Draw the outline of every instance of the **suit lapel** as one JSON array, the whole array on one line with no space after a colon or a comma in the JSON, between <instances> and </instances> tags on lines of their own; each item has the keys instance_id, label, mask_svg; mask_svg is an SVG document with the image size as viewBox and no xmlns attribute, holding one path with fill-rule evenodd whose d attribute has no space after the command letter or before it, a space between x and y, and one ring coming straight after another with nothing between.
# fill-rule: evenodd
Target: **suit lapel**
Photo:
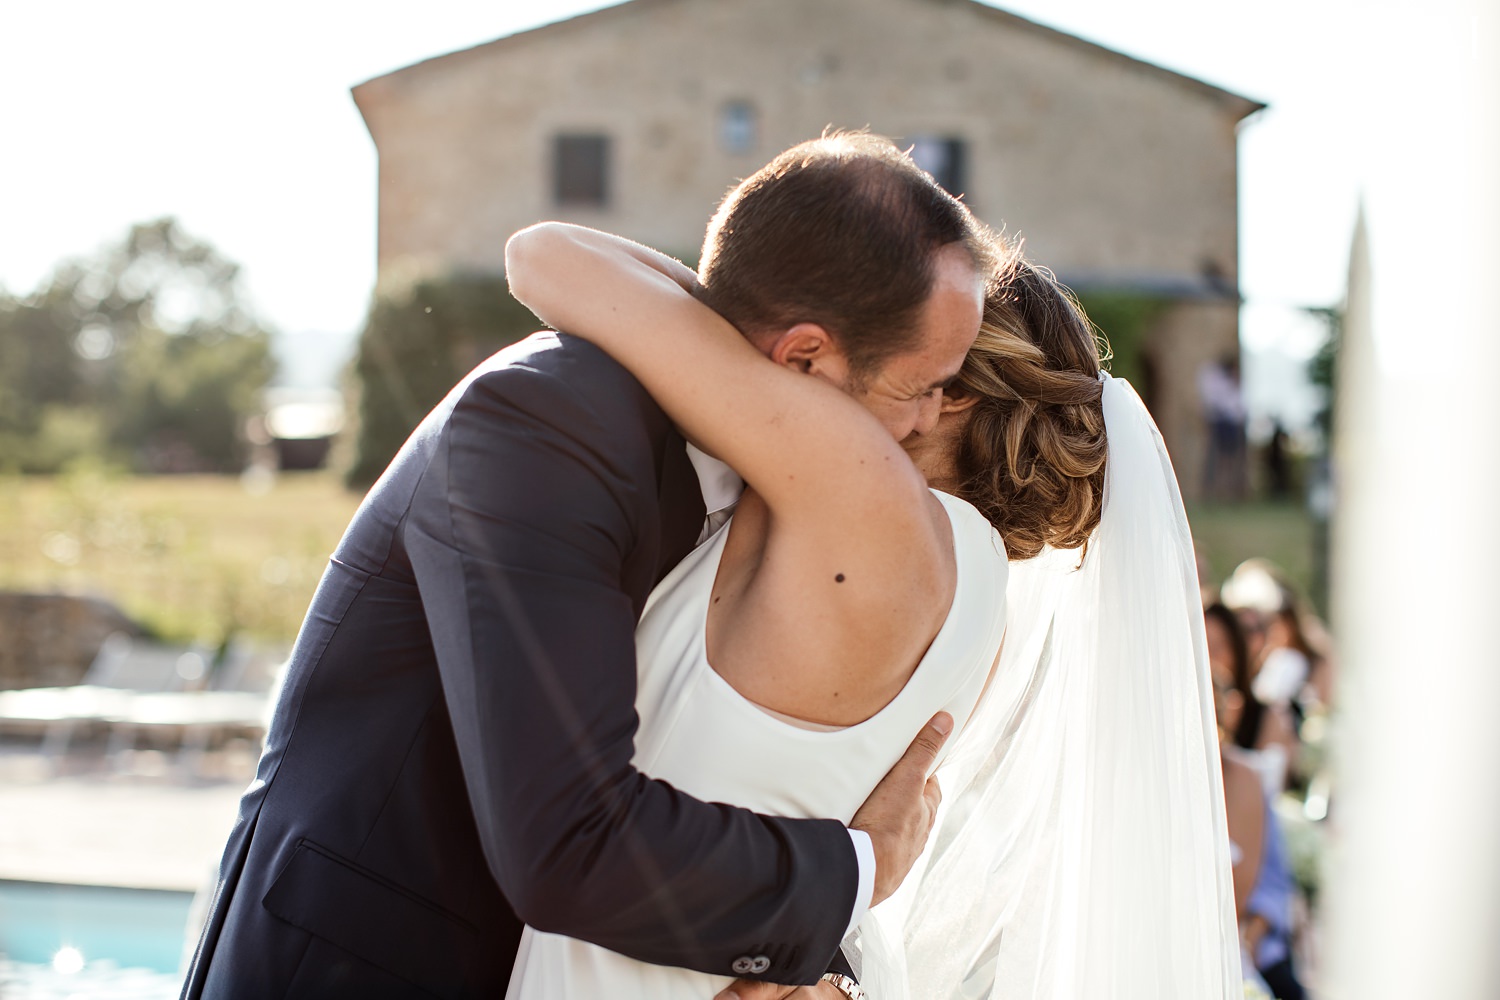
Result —
<instances>
[{"instance_id":1,"label":"suit lapel","mask_svg":"<svg viewBox=\"0 0 1500 1000\"><path fill-rule=\"evenodd\" d=\"M686 452L684 439L674 431L669 435L665 444L659 485L661 521L661 553L653 585L658 582L694 548L702 528L705 515L705 506L698 477Z\"/></svg>"}]
</instances>

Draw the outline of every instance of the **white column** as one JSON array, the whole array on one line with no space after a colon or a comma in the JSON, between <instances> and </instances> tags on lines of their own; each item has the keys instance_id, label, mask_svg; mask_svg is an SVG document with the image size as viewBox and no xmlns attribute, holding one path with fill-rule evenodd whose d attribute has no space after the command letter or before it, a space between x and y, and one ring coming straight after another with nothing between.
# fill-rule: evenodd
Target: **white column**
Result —
<instances>
[{"instance_id":1,"label":"white column","mask_svg":"<svg viewBox=\"0 0 1500 1000\"><path fill-rule=\"evenodd\" d=\"M1334 612L1343 668L1339 726L1341 782L1334 805L1338 847L1332 865L1324 1000L1500 998L1500 6L1492 0L1430 0L1420 5L1373 0L1358 32L1368 104L1362 112L1370 141L1365 196L1367 235L1356 239L1336 455L1338 510L1334 539Z\"/></svg>"}]
</instances>

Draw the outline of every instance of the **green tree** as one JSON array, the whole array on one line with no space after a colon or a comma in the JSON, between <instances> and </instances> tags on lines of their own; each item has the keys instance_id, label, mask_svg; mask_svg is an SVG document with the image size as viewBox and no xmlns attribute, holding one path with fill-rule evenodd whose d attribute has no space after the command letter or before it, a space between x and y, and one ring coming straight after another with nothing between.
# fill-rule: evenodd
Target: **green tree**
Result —
<instances>
[{"instance_id":1,"label":"green tree","mask_svg":"<svg viewBox=\"0 0 1500 1000\"><path fill-rule=\"evenodd\" d=\"M1337 362L1342 336L1344 313L1342 306L1326 306L1322 307L1306 307L1305 311L1324 324L1327 330L1327 337L1307 366L1310 383L1323 389L1324 402L1315 418L1316 422L1324 437L1325 443L1331 441L1336 385Z\"/></svg>"},{"instance_id":2,"label":"green tree","mask_svg":"<svg viewBox=\"0 0 1500 1000\"><path fill-rule=\"evenodd\" d=\"M494 352L540 328L537 319L510 295L503 275L461 274L427 279L396 290L385 290L376 296L361 335L354 368L359 390L359 425L354 459L346 478L351 486L364 487L377 478L424 416L473 367Z\"/></svg>"},{"instance_id":3,"label":"green tree","mask_svg":"<svg viewBox=\"0 0 1500 1000\"><path fill-rule=\"evenodd\" d=\"M41 289L24 301L0 300L0 463L29 471L54 471L77 454L99 453L146 471L234 471L242 465L245 451L238 429L257 406L259 394L274 373L269 333L256 319L241 293L239 266L168 218L133 226L125 239L92 257L63 263Z\"/></svg>"},{"instance_id":4,"label":"green tree","mask_svg":"<svg viewBox=\"0 0 1500 1000\"><path fill-rule=\"evenodd\" d=\"M1078 299L1102 340L1102 359L1112 375L1129 380L1149 405L1152 383L1149 360L1146 349L1148 334L1171 304L1170 300L1146 293L1099 289L1079 294Z\"/></svg>"}]
</instances>

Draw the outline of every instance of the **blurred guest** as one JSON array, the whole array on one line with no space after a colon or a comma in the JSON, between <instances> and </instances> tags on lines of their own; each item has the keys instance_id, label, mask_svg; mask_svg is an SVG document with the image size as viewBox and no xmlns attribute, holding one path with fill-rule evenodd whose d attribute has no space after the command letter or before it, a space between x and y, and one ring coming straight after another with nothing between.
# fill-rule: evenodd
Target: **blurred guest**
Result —
<instances>
[{"instance_id":1,"label":"blurred guest","mask_svg":"<svg viewBox=\"0 0 1500 1000\"><path fill-rule=\"evenodd\" d=\"M1337 660L1336 651L1326 626L1318 617L1304 613L1299 619L1301 633L1311 652L1311 664L1309 680L1303 692L1304 701L1315 701L1317 707L1326 713L1333 707L1337 685Z\"/></svg>"},{"instance_id":2,"label":"blurred guest","mask_svg":"<svg viewBox=\"0 0 1500 1000\"><path fill-rule=\"evenodd\" d=\"M1258 972L1278 1000L1304 1000L1306 994L1297 976L1292 950L1293 902L1297 890L1284 837L1279 823L1267 800L1261 803L1265 811L1263 847L1257 880L1246 903L1241 920L1242 938Z\"/></svg>"},{"instance_id":3,"label":"blurred guest","mask_svg":"<svg viewBox=\"0 0 1500 1000\"><path fill-rule=\"evenodd\" d=\"M1246 632L1256 696L1265 704L1288 707L1297 722L1310 710L1327 707L1332 697L1332 665L1328 637L1321 623L1312 615L1276 566L1265 559L1249 559L1239 565L1220 589L1223 602L1236 611Z\"/></svg>"},{"instance_id":4,"label":"blurred guest","mask_svg":"<svg viewBox=\"0 0 1500 1000\"><path fill-rule=\"evenodd\" d=\"M1269 986L1261 979L1253 957L1254 948L1245 935L1246 921L1254 916L1248 909L1258 879L1265 850L1267 814L1258 776L1250 767L1228 756L1222 756L1222 763L1236 912L1241 929L1241 952L1242 974L1247 983L1261 987L1265 994L1270 995Z\"/></svg>"},{"instance_id":5,"label":"blurred guest","mask_svg":"<svg viewBox=\"0 0 1500 1000\"><path fill-rule=\"evenodd\" d=\"M1286 587L1276 566L1268 560L1253 558L1241 562L1220 587L1220 600L1237 614L1245 635L1252 672L1259 663L1265 651L1265 640L1270 619L1284 606Z\"/></svg>"},{"instance_id":6,"label":"blurred guest","mask_svg":"<svg viewBox=\"0 0 1500 1000\"><path fill-rule=\"evenodd\" d=\"M1235 703L1228 732L1237 757L1259 775L1266 797L1273 798L1284 790L1289 771L1296 758L1298 741L1290 712L1283 706L1266 706L1253 693L1251 659L1246 633L1237 614L1224 604L1214 603L1205 610L1205 624L1210 662L1216 685L1224 684Z\"/></svg>"},{"instance_id":7,"label":"blurred guest","mask_svg":"<svg viewBox=\"0 0 1500 1000\"><path fill-rule=\"evenodd\" d=\"M1269 496L1272 500L1283 501L1290 498L1292 491L1290 456L1290 437L1279 419L1274 419L1272 423L1272 433L1267 443L1264 455L1264 462Z\"/></svg>"},{"instance_id":8,"label":"blurred guest","mask_svg":"<svg viewBox=\"0 0 1500 1000\"><path fill-rule=\"evenodd\" d=\"M1217 361L1205 363L1199 370L1197 378L1201 406L1209 431L1209 445L1204 470L1203 496L1212 499L1241 500L1245 493L1245 425L1246 411L1240 379L1239 359L1237 354L1229 354Z\"/></svg>"},{"instance_id":9,"label":"blurred guest","mask_svg":"<svg viewBox=\"0 0 1500 1000\"><path fill-rule=\"evenodd\" d=\"M1235 613L1220 603L1205 609L1216 712L1220 733L1227 822L1233 860L1234 893L1246 960L1246 979L1257 973L1277 1000L1303 1000L1305 993L1295 973L1291 947L1294 896L1297 890L1284 837L1270 804L1275 794L1266 792L1259 763L1268 754L1240 745L1260 718L1262 725L1267 715L1251 690L1245 640Z\"/></svg>"},{"instance_id":10,"label":"blurred guest","mask_svg":"<svg viewBox=\"0 0 1500 1000\"><path fill-rule=\"evenodd\" d=\"M1267 620L1261 661L1254 677L1253 687L1256 697L1266 704L1276 704L1290 707L1301 695L1311 676L1312 659L1298 620L1298 613L1293 606L1284 606Z\"/></svg>"},{"instance_id":11,"label":"blurred guest","mask_svg":"<svg viewBox=\"0 0 1500 1000\"><path fill-rule=\"evenodd\" d=\"M1238 921L1243 925L1248 915L1247 907L1258 878L1263 854L1266 817L1263 793L1259 774L1247 764L1225 752L1221 756L1228 832L1230 843L1235 904ZM1214 680L1222 743L1229 744L1228 721L1234 711L1232 700L1237 695L1232 685L1225 685L1217 674ZM1257 972L1246 943L1242 949L1243 972L1248 979Z\"/></svg>"},{"instance_id":12,"label":"blurred guest","mask_svg":"<svg viewBox=\"0 0 1500 1000\"><path fill-rule=\"evenodd\" d=\"M1305 607L1295 593L1287 591L1283 607L1268 621L1261 664L1255 676L1255 692L1262 701L1289 704L1300 716L1330 706L1333 695L1332 657L1327 634L1322 625Z\"/></svg>"}]
</instances>

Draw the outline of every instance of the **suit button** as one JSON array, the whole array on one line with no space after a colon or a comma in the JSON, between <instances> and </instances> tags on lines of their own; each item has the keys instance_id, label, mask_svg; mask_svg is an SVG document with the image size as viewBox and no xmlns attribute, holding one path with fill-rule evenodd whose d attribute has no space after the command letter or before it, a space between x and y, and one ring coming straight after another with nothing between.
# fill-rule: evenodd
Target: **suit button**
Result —
<instances>
[{"instance_id":1,"label":"suit button","mask_svg":"<svg viewBox=\"0 0 1500 1000\"><path fill-rule=\"evenodd\" d=\"M771 962L766 956L757 956L753 958L751 972L753 974L760 974L764 973L770 968Z\"/></svg>"},{"instance_id":2,"label":"suit button","mask_svg":"<svg viewBox=\"0 0 1500 1000\"><path fill-rule=\"evenodd\" d=\"M732 962L731 967L732 972L737 975L742 975L751 974L755 967L755 960L748 956L742 956L737 958Z\"/></svg>"}]
</instances>

